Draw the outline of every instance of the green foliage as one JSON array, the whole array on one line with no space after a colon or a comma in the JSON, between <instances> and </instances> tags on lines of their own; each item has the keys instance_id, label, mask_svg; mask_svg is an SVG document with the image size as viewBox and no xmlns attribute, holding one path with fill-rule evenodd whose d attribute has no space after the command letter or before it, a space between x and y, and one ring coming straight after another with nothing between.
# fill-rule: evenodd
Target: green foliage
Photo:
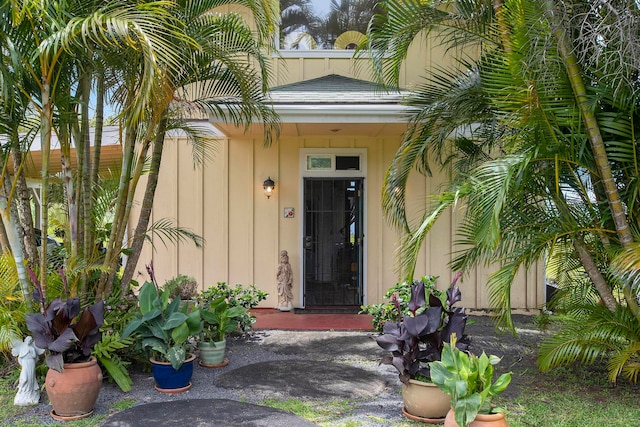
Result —
<instances>
[{"instance_id":1,"label":"green foliage","mask_svg":"<svg viewBox=\"0 0 640 427\"><path fill-rule=\"evenodd\" d=\"M445 344L440 361L431 362L431 378L433 383L450 396L455 415L456 421L461 427L465 427L472 423L478 413L489 413L497 411L490 405L493 397L505 390L511 381L511 373L504 373L497 380L493 382L494 366L501 360L496 356L488 356L483 352L480 357L462 351L457 348L455 336L452 336L450 343Z\"/></svg>"},{"instance_id":2,"label":"green foliage","mask_svg":"<svg viewBox=\"0 0 640 427\"><path fill-rule=\"evenodd\" d=\"M133 338L122 338L121 334L128 323L133 319L137 301L129 295L122 297L120 290L118 286L105 302L105 319L102 328L102 339L95 347L93 353L103 367L108 379L115 382L125 392L130 390L132 383L128 371L131 359L135 359L135 355L132 349Z\"/></svg>"},{"instance_id":3,"label":"green foliage","mask_svg":"<svg viewBox=\"0 0 640 427\"><path fill-rule=\"evenodd\" d=\"M0 365L0 416L0 420L5 420L10 417L15 416L28 411L29 407L22 407L13 405L16 392L15 385L18 380L20 372L20 368L18 364L14 362L5 365L3 361Z\"/></svg>"},{"instance_id":4,"label":"green foliage","mask_svg":"<svg viewBox=\"0 0 640 427\"><path fill-rule=\"evenodd\" d=\"M251 314L248 310L257 306L259 303L267 298L269 294L257 288L256 285L251 285L246 288L237 283L235 287L231 287L224 282L217 282L217 284L206 289L196 298L201 305L208 306L216 299L223 297L230 307L244 307L247 311L239 317L239 327L242 332L250 330L255 320L255 316Z\"/></svg>"},{"instance_id":5,"label":"green foliage","mask_svg":"<svg viewBox=\"0 0 640 427\"><path fill-rule=\"evenodd\" d=\"M540 347L538 362L540 369L544 371L561 366L569 365L577 361L583 364L606 363L608 369L610 381L615 382L620 375L636 383L640 374L640 321L627 306L618 306L615 312L610 311L601 305L597 304L584 304L580 306L574 306L574 310L562 315L552 316L551 321L557 330L554 334L543 341Z\"/></svg>"},{"instance_id":6,"label":"green foliage","mask_svg":"<svg viewBox=\"0 0 640 427\"><path fill-rule=\"evenodd\" d=\"M21 292L13 258L10 254L3 254L0 258L0 351L7 359L11 357L11 347L14 340L22 340L26 331L25 317L28 311Z\"/></svg>"},{"instance_id":7,"label":"green foliage","mask_svg":"<svg viewBox=\"0 0 640 427\"><path fill-rule=\"evenodd\" d=\"M118 385L122 391L126 392L130 391L133 383L129 375L127 368L129 363L121 358L117 352L127 348L135 342L132 338L122 338L118 332L113 332L110 334L103 334L102 340L94 347L93 354L108 373L108 377Z\"/></svg>"},{"instance_id":8,"label":"green foliage","mask_svg":"<svg viewBox=\"0 0 640 427\"><path fill-rule=\"evenodd\" d=\"M169 300L169 292L165 290L161 294L154 282L146 282L139 291L139 306L134 318L125 328L122 334L123 339L134 335L137 339L137 344L142 351L148 352L155 357L159 357L161 361L166 361L171 363L174 369L178 370L186 358L189 346L188 339L200 333L203 326L199 310L190 311L189 305L181 305L180 299Z\"/></svg>"},{"instance_id":9,"label":"green foliage","mask_svg":"<svg viewBox=\"0 0 640 427\"><path fill-rule=\"evenodd\" d=\"M387 302L361 306L360 314L369 314L373 316L372 323L375 330L381 333L384 325L387 321L396 322L401 320L402 316L409 313L408 305L411 297L411 283L404 281L396 284L385 293L384 298L388 300ZM428 292L435 288L435 283L438 277L436 276L423 276L422 281L425 286L425 291Z\"/></svg>"},{"instance_id":10,"label":"green foliage","mask_svg":"<svg viewBox=\"0 0 640 427\"><path fill-rule=\"evenodd\" d=\"M178 298L185 300L189 300L195 298L197 295L197 282L194 277L183 275L180 275L165 282L164 289L169 291L169 296L171 299Z\"/></svg>"},{"instance_id":11,"label":"green foliage","mask_svg":"<svg viewBox=\"0 0 640 427\"><path fill-rule=\"evenodd\" d=\"M201 334L201 339L205 341L212 341L216 342L223 341L228 334L238 331L241 318L247 314L246 308L239 306L230 306L224 297L220 296L214 300L207 306L201 307L201 312L204 324Z\"/></svg>"}]
</instances>

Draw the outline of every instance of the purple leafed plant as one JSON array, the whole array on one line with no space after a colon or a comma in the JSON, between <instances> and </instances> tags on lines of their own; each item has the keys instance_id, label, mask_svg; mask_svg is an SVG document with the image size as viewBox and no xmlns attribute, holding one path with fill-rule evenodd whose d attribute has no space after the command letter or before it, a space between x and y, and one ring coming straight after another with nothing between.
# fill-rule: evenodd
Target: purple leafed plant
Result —
<instances>
[{"instance_id":1,"label":"purple leafed plant","mask_svg":"<svg viewBox=\"0 0 640 427\"><path fill-rule=\"evenodd\" d=\"M432 288L428 296L428 304L423 281L416 281L412 284L410 301L408 306L410 313L404 315L400 321L394 322L389 321L384 324L383 333L376 340L379 346L391 353L381 359L381 363L393 365L398 371L401 382L406 383L411 379L430 379L429 362L440 360L444 344L450 341L451 334L455 333L457 337L464 337L457 342L456 347L464 351L468 347L468 343L464 336L464 331L468 317L464 308L452 307L461 300L461 293L456 283L462 274L458 272L446 293Z\"/></svg>"},{"instance_id":2,"label":"purple leafed plant","mask_svg":"<svg viewBox=\"0 0 640 427\"><path fill-rule=\"evenodd\" d=\"M57 298L48 303L44 301L42 287L35 274L30 270L30 275L35 287L34 300L42 304L42 309L40 313L27 314L26 319L27 327L34 337L34 342L37 347L47 350L46 362L49 368L62 372L65 363L88 361L95 344L100 340L100 329L104 320L104 305L102 301L91 305L81 310L80 299L76 297L64 300ZM66 292L67 282L63 271L59 270Z\"/></svg>"}]
</instances>

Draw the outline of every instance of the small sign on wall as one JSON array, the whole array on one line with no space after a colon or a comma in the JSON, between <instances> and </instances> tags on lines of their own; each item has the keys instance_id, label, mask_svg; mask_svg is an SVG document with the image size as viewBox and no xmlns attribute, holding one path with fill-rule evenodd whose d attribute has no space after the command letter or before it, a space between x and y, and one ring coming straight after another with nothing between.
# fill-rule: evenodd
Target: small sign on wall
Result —
<instances>
[{"instance_id":1,"label":"small sign on wall","mask_svg":"<svg viewBox=\"0 0 640 427\"><path fill-rule=\"evenodd\" d=\"M285 207L284 210L284 217L287 218L294 218L295 216L295 209L292 207Z\"/></svg>"}]
</instances>

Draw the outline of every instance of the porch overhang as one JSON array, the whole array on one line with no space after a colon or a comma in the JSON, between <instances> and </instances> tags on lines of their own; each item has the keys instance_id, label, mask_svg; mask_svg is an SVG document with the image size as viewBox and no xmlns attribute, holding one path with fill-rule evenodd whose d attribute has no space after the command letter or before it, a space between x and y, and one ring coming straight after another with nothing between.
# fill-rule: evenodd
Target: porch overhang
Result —
<instances>
[{"instance_id":1,"label":"porch overhang","mask_svg":"<svg viewBox=\"0 0 640 427\"><path fill-rule=\"evenodd\" d=\"M388 91L376 83L335 75L331 75L274 88L267 94L274 109L279 116L282 136L327 135L375 136L386 134L400 135L406 128L410 108L403 104L404 99L409 95L409 91L397 90ZM221 132L230 137L245 136L256 136L263 132L263 124L253 124L246 129L225 123L218 117L212 114L209 119Z\"/></svg>"}]
</instances>

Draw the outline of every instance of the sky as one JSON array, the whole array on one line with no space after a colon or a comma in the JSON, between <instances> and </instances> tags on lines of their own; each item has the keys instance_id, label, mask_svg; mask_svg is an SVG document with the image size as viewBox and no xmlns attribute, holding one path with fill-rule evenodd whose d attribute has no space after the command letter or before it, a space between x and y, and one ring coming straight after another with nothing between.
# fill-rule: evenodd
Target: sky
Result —
<instances>
[{"instance_id":1,"label":"sky","mask_svg":"<svg viewBox=\"0 0 640 427\"><path fill-rule=\"evenodd\" d=\"M312 0L311 3L313 4L315 13L317 14L326 15L330 10L331 4L331 0Z\"/></svg>"}]
</instances>

